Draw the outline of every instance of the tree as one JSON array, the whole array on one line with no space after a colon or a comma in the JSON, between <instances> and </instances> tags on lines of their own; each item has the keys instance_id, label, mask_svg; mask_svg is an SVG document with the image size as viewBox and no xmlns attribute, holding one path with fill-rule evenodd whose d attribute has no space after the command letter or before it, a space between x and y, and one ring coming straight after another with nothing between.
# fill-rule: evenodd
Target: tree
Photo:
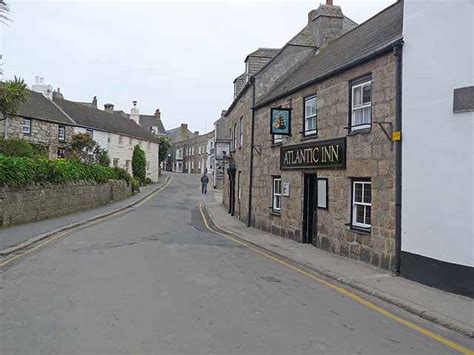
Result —
<instances>
[{"instance_id":1,"label":"tree","mask_svg":"<svg viewBox=\"0 0 474 355\"><path fill-rule=\"evenodd\" d=\"M95 141L92 138L89 134L84 133L75 134L72 138L71 147L70 152L67 152L66 157L71 160L77 159L89 164L99 164L105 166L110 166L110 159L106 150L100 147L100 145Z\"/></svg>"},{"instance_id":2,"label":"tree","mask_svg":"<svg viewBox=\"0 0 474 355\"><path fill-rule=\"evenodd\" d=\"M21 104L26 101L30 94L27 88L26 84L23 79L18 78L15 76L14 80L2 81L0 83L0 112L5 120L8 114L16 114Z\"/></svg>"},{"instance_id":3,"label":"tree","mask_svg":"<svg viewBox=\"0 0 474 355\"><path fill-rule=\"evenodd\" d=\"M1 23L5 23L7 21L11 21L9 17L8 18L9 8L8 6L4 0L0 0L0 21Z\"/></svg>"},{"instance_id":4,"label":"tree","mask_svg":"<svg viewBox=\"0 0 474 355\"><path fill-rule=\"evenodd\" d=\"M132 159L132 168L133 176L142 183L146 182L145 181L146 175L146 163L145 152L137 145L136 145L133 152Z\"/></svg>"},{"instance_id":5,"label":"tree","mask_svg":"<svg viewBox=\"0 0 474 355\"><path fill-rule=\"evenodd\" d=\"M168 136L161 136L159 139L159 161L160 163L166 160L168 152L170 152L171 148L171 142Z\"/></svg>"}]
</instances>

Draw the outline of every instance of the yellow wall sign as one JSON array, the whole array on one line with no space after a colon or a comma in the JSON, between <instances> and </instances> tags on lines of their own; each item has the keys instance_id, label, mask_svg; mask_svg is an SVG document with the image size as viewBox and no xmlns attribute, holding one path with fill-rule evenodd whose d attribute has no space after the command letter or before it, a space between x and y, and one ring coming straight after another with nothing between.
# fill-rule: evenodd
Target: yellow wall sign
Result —
<instances>
[{"instance_id":1,"label":"yellow wall sign","mask_svg":"<svg viewBox=\"0 0 474 355\"><path fill-rule=\"evenodd\" d=\"M394 131L392 134L392 141L400 141L401 139L401 131Z\"/></svg>"}]
</instances>

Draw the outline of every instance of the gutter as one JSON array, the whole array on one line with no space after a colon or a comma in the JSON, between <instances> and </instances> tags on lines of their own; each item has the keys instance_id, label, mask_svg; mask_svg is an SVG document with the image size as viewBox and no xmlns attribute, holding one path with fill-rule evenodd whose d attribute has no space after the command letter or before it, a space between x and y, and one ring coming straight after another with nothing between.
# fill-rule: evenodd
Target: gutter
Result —
<instances>
[{"instance_id":1,"label":"gutter","mask_svg":"<svg viewBox=\"0 0 474 355\"><path fill-rule=\"evenodd\" d=\"M255 103L255 78L251 76L250 80L252 85L252 104L251 111L252 109L251 118L251 148L250 159L249 180L248 215L247 227L251 227L252 205L252 197L253 175L253 171L254 149L254 143L255 111L254 107Z\"/></svg>"},{"instance_id":2,"label":"gutter","mask_svg":"<svg viewBox=\"0 0 474 355\"><path fill-rule=\"evenodd\" d=\"M401 268L401 257L402 229L401 225L402 213L401 207L402 201L402 140L395 141L395 256L394 273L399 276ZM396 58L396 110L394 131L398 131L401 132L402 128L402 49L403 41L401 41L393 47L393 52Z\"/></svg>"}]
</instances>

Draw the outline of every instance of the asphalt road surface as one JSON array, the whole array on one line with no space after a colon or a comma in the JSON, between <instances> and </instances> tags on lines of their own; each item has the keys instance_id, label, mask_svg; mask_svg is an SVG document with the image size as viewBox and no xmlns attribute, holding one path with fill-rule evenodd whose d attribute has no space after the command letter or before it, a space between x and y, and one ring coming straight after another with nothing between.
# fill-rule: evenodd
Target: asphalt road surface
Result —
<instances>
[{"instance_id":1,"label":"asphalt road surface","mask_svg":"<svg viewBox=\"0 0 474 355\"><path fill-rule=\"evenodd\" d=\"M74 232L4 267L0 289L0 354L431 354L457 353L453 349L364 306L311 279L206 229L197 205L213 196L200 195L199 175L175 175L170 186L142 205L124 214ZM472 347L472 341L424 321L378 301L388 311L467 347Z\"/></svg>"}]
</instances>

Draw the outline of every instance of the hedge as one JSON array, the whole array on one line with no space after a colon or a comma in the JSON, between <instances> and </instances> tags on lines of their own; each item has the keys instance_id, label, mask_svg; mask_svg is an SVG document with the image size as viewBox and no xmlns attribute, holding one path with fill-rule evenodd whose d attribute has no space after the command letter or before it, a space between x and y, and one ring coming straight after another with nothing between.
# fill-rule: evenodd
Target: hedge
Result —
<instances>
[{"instance_id":1,"label":"hedge","mask_svg":"<svg viewBox=\"0 0 474 355\"><path fill-rule=\"evenodd\" d=\"M128 184L133 183L129 174L122 169L108 167L97 164L88 165L77 160L68 160L60 159L56 160L34 159L23 157L13 157L0 155L0 186L22 187L34 183L50 182L51 183L61 183L85 180L100 182L105 182L110 179L115 180L125 180Z\"/></svg>"}]
</instances>

